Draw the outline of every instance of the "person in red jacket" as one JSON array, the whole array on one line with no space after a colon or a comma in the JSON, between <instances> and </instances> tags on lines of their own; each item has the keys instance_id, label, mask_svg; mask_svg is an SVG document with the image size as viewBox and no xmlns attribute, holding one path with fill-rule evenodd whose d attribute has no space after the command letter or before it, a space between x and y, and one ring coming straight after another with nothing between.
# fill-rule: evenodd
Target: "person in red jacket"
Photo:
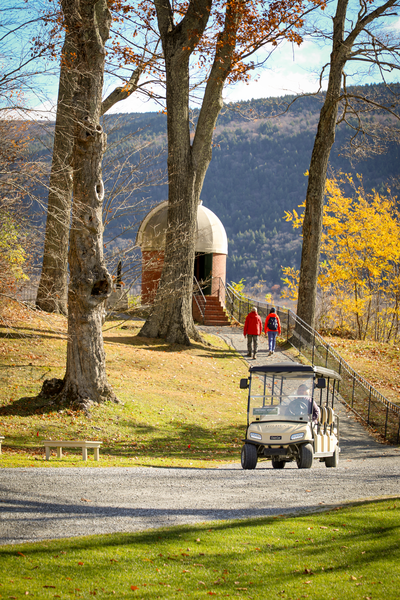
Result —
<instances>
[{"instance_id":1,"label":"person in red jacket","mask_svg":"<svg viewBox=\"0 0 400 600\"><path fill-rule=\"evenodd\" d=\"M244 337L247 337L248 357L254 356L253 357L254 360L256 357L258 346L258 339L262 332L262 322L256 307L253 307L251 311L247 316L245 322L243 333Z\"/></svg>"},{"instance_id":2,"label":"person in red jacket","mask_svg":"<svg viewBox=\"0 0 400 600\"><path fill-rule=\"evenodd\" d=\"M264 326L264 332L268 334L269 352L269 356L274 354L276 342L276 336L281 334L281 325L280 320L278 315L275 311L275 307L272 307L266 319Z\"/></svg>"}]
</instances>

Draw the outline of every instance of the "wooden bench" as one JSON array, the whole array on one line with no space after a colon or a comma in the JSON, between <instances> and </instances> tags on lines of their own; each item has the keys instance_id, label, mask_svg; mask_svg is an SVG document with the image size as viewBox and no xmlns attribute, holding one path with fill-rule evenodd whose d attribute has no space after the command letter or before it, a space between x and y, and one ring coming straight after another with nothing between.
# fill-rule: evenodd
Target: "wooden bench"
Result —
<instances>
[{"instance_id":1,"label":"wooden bench","mask_svg":"<svg viewBox=\"0 0 400 600\"><path fill-rule=\"evenodd\" d=\"M76 441L62 440L44 440L43 445L45 446L46 456L46 460L50 460L50 448L57 448L57 457L60 458L62 457L62 448L71 447L82 447L82 458L85 462L87 459L87 452L88 448L94 448L94 460L99 461L99 450L102 443L101 441L96 441L80 440Z\"/></svg>"},{"instance_id":2,"label":"wooden bench","mask_svg":"<svg viewBox=\"0 0 400 600\"><path fill-rule=\"evenodd\" d=\"M0 455L2 452L1 448L2 442L4 440L4 436L0 436Z\"/></svg>"}]
</instances>

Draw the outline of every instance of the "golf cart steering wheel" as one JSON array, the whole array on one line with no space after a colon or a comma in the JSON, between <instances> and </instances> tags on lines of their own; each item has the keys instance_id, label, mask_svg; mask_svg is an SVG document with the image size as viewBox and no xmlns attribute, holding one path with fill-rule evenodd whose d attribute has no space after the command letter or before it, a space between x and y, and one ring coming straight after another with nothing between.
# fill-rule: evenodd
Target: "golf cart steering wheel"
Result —
<instances>
[{"instance_id":1,"label":"golf cart steering wheel","mask_svg":"<svg viewBox=\"0 0 400 600\"><path fill-rule=\"evenodd\" d=\"M308 413L308 409L307 402L301 399L297 398L298 399L293 400L288 407L288 411L290 415L295 416L299 414L299 413L303 415L307 414Z\"/></svg>"}]
</instances>

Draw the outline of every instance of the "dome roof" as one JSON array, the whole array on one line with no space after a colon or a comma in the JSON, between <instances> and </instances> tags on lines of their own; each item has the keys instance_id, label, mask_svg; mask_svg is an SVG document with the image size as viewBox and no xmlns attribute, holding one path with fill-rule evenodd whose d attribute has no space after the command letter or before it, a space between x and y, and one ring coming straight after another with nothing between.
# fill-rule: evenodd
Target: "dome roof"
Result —
<instances>
[{"instance_id":1,"label":"dome roof","mask_svg":"<svg viewBox=\"0 0 400 600\"><path fill-rule=\"evenodd\" d=\"M228 246L226 232L220 220L212 211L200 204L197 210L197 224L196 229L197 237L195 251L205 253L228 254ZM167 220L168 202L164 201L149 212L147 216L143 219L136 237L136 244L140 247L142 251L163 250L165 246L165 234L167 226Z\"/></svg>"}]
</instances>

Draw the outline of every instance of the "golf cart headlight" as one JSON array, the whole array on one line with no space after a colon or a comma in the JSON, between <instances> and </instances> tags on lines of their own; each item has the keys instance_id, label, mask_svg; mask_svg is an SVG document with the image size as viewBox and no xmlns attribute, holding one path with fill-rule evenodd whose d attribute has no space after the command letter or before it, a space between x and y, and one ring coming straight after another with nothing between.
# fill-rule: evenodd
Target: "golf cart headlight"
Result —
<instances>
[{"instance_id":1,"label":"golf cart headlight","mask_svg":"<svg viewBox=\"0 0 400 600\"><path fill-rule=\"evenodd\" d=\"M254 432L250 433L250 438L258 440L261 440L262 438L262 436L260 434L256 433L252 433Z\"/></svg>"},{"instance_id":2,"label":"golf cart headlight","mask_svg":"<svg viewBox=\"0 0 400 600\"><path fill-rule=\"evenodd\" d=\"M290 438L291 440L295 440L302 439L304 436L305 435L303 431L302 433L298 433L292 434Z\"/></svg>"}]
</instances>

